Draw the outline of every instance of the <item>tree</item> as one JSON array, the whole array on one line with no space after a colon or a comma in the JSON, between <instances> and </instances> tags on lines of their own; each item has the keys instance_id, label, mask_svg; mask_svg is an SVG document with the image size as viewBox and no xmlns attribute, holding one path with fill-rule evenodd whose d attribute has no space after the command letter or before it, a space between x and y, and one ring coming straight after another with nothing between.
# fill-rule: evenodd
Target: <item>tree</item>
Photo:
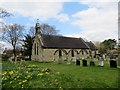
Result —
<instances>
[{"instance_id":1,"label":"tree","mask_svg":"<svg viewBox=\"0 0 120 90\"><path fill-rule=\"evenodd\" d=\"M24 26L16 24L12 24L14 25L8 25L6 29L6 30L3 35L3 39L10 43L13 47L14 60L16 60L16 47L18 43L19 45L19 42L21 39L23 35Z\"/></svg>"},{"instance_id":2,"label":"tree","mask_svg":"<svg viewBox=\"0 0 120 90\"><path fill-rule=\"evenodd\" d=\"M24 44L24 46L23 44L24 50L23 55L28 56L29 56L29 60L31 60L32 51L33 39L34 37L31 36L27 34L25 37L25 40L23 40Z\"/></svg>"},{"instance_id":3,"label":"tree","mask_svg":"<svg viewBox=\"0 0 120 90\"><path fill-rule=\"evenodd\" d=\"M107 50L105 46L103 45L105 44L100 43L100 46L98 48L99 53L103 54L107 53Z\"/></svg>"},{"instance_id":4,"label":"tree","mask_svg":"<svg viewBox=\"0 0 120 90\"><path fill-rule=\"evenodd\" d=\"M5 10L6 9L0 8L0 18L8 17L12 15L12 14Z\"/></svg>"},{"instance_id":5,"label":"tree","mask_svg":"<svg viewBox=\"0 0 120 90\"><path fill-rule=\"evenodd\" d=\"M56 29L55 26L52 26L48 24L42 24L41 26L40 24L40 29L42 34L49 35L58 35L59 30ZM35 36L35 27L31 26L33 27L30 27L30 29L29 33L31 36Z\"/></svg>"},{"instance_id":6,"label":"tree","mask_svg":"<svg viewBox=\"0 0 120 90\"><path fill-rule=\"evenodd\" d=\"M43 34L50 35L57 35L59 31L59 30L56 29L55 26L52 26L48 24L42 24L40 28L41 30L42 35Z\"/></svg>"},{"instance_id":7,"label":"tree","mask_svg":"<svg viewBox=\"0 0 120 90\"><path fill-rule=\"evenodd\" d=\"M36 36L35 35L35 27L31 26L33 27L30 27L29 31L29 35L32 37Z\"/></svg>"},{"instance_id":8,"label":"tree","mask_svg":"<svg viewBox=\"0 0 120 90\"><path fill-rule=\"evenodd\" d=\"M0 25L3 25L1 26L0 27L1 31L5 31L4 30L6 26L5 22L2 20L6 17L9 17L13 15L14 14L12 14L4 9L2 8L0 8L0 16L1 22L0 20Z\"/></svg>"},{"instance_id":9,"label":"tree","mask_svg":"<svg viewBox=\"0 0 120 90\"><path fill-rule=\"evenodd\" d=\"M10 13L9 12L2 8L0 8L0 20L1 18L0 23L0 33L2 33L5 29L6 26L4 22L3 21L4 18L7 17L14 15ZM4 45L0 43L0 49L2 52L3 48ZM0 39L1 39L1 38L0 37Z\"/></svg>"},{"instance_id":10,"label":"tree","mask_svg":"<svg viewBox=\"0 0 120 90\"><path fill-rule=\"evenodd\" d=\"M110 56L114 53L112 52L116 52L115 49L116 44L116 40L114 39L107 39L109 40L105 40L98 45L99 46L98 49L99 53L104 54L106 53L109 57Z\"/></svg>"},{"instance_id":11,"label":"tree","mask_svg":"<svg viewBox=\"0 0 120 90\"><path fill-rule=\"evenodd\" d=\"M115 47L117 42L116 41L115 39L107 39L109 40L104 40L102 43L105 47L107 50L111 50L115 48L113 47Z\"/></svg>"}]
</instances>

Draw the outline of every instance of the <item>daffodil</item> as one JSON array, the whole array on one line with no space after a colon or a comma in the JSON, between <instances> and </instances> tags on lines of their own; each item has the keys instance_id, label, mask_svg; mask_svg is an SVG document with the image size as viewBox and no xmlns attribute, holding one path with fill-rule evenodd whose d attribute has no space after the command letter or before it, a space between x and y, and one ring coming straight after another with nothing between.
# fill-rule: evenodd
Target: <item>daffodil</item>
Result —
<instances>
[{"instance_id":1,"label":"daffodil","mask_svg":"<svg viewBox=\"0 0 120 90\"><path fill-rule=\"evenodd\" d=\"M28 81L26 80L21 81L24 83Z\"/></svg>"},{"instance_id":2,"label":"daffodil","mask_svg":"<svg viewBox=\"0 0 120 90\"><path fill-rule=\"evenodd\" d=\"M31 65L34 67L36 65Z\"/></svg>"},{"instance_id":3,"label":"daffodil","mask_svg":"<svg viewBox=\"0 0 120 90\"><path fill-rule=\"evenodd\" d=\"M22 82L19 82L19 84L22 84Z\"/></svg>"},{"instance_id":4,"label":"daffodil","mask_svg":"<svg viewBox=\"0 0 120 90\"><path fill-rule=\"evenodd\" d=\"M27 79L31 77L32 76L28 75L25 77Z\"/></svg>"},{"instance_id":5,"label":"daffodil","mask_svg":"<svg viewBox=\"0 0 120 90\"><path fill-rule=\"evenodd\" d=\"M27 70L26 73L29 73Z\"/></svg>"},{"instance_id":6,"label":"daffodil","mask_svg":"<svg viewBox=\"0 0 120 90\"><path fill-rule=\"evenodd\" d=\"M6 75L7 73L8 72L3 72L2 75Z\"/></svg>"},{"instance_id":7,"label":"daffodil","mask_svg":"<svg viewBox=\"0 0 120 90\"><path fill-rule=\"evenodd\" d=\"M6 78L4 77L2 77L2 80L6 80Z\"/></svg>"},{"instance_id":8,"label":"daffodil","mask_svg":"<svg viewBox=\"0 0 120 90\"><path fill-rule=\"evenodd\" d=\"M40 73L36 76L44 76L42 75L44 74Z\"/></svg>"},{"instance_id":9,"label":"daffodil","mask_svg":"<svg viewBox=\"0 0 120 90\"><path fill-rule=\"evenodd\" d=\"M12 71L10 71L9 74L11 75L15 72Z\"/></svg>"},{"instance_id":10,"label":"daffodil","mask_svg":"<svg viewBox=\"0 0 120 90\"><path fill-rule=\"evenodd\" d=\"M16 80L16 79L17 78L13 79Z\"/></svg>"},{"instance_id":11,"label":"daffodil","mask_svg":"<svg viewBox=\"0 0 120 90\"><path fill-rule=\"evenodd\" d=\"M12 81L10 81L10 84L12 84Z\"/></svg>"},{"instance_id":12,"label":"daffodil","mask_svg":"<svg viewBox=\"0 0 120 90\"><path fill-rule=\"evenodd\" d=\"M45 74L50 74L47 72L45 72Z\"/></svg>"},{"instance_id":13,"label":"daffodil","mask_svg":"<svg viewBox=\"0 0 120 90\"><path fill-rule=\"evenodd\" d=\"M18 78L19 78L19 76L15 77Z\"/></svg>"}]
</instances>

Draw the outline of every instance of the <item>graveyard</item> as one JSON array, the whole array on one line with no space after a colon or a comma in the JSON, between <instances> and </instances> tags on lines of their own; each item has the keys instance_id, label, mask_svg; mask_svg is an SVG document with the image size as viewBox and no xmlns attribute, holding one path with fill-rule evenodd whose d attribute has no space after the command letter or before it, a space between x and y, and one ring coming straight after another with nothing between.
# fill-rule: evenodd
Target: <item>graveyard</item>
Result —
<instances>
[{"instance_id":1,"label":"graveyard","mask_svg":"<svg viewBox=\"0 0 120 90\"><path fill-rule=\"evenodd\" d=\"M119 77L118 76L118 72L119 68L111 68L108 60L104 61L104 67L98 67L98 59L94 60L95 64L95 66L90 66L90 59L88 59L87 62L87 66L83 66L82 63L81 59L80 61L80 65L76 65L76 63L75 62L71 62L71 64L67 64L67 63L68 62L64 61L60 64L57 63L59 62L47 62L29 61L22 61L15 63L17 64L6 61L3 61L1 65L2 65L2 88L41 88L52 88L56 89L75 88L114 88L118 88L119 83L118 81Z\"/></svg>"}]
</instances>

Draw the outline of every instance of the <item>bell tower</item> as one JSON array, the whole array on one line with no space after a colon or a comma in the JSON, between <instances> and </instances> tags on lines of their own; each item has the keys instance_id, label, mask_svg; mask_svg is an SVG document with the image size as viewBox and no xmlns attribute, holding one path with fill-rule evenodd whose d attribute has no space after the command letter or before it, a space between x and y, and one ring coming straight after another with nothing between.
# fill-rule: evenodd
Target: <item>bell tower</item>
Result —
<instances>
[{"instance_id":1,"label":"bell tower","mask_svg":"<svg viewBox=\"0 0 120 90\"><path fill-rule=\"evenodd\" d=\"M36 31L36 34L40 34L40 28L39 19L37 19L37 22L35 27Z\"/></svg>"}]
</instances>

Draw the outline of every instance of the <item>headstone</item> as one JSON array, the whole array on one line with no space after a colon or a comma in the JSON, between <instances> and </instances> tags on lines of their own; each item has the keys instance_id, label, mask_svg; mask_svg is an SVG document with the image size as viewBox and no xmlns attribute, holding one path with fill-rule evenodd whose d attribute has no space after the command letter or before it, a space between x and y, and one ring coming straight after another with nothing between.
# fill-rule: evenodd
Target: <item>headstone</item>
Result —
<instances>
[{"instance_id":1,"label":"headstone","mask_svg":"<svg viewBox=\"0 0 120 90\"><path fill-rule=\"evenodd\" d=\"M110 67L117 68L117 63L115 59L111 59L110 62Z\"/></svg>"},{"instance_id":2,"label":"headstone","mask_svg":"<svg viewBox=\"0 0 120 90\"><path fill-rule=\"evenodd\" d=\"M95 62L94 61L90 61L90 66L95 66Z\"/></svg>"},{"instance_id":3,"label":"headstone","mask_svg":"<svg viewBox=\"0 0 120 90\"><path fill-rule=\"evenodd\" d=\"M67 63L67 64L71 64L71 62L70 58L68 58Z\"/></svg>"},{"instance_id":4,"label":"headstone","mask_svg":"<svg viewBox=\"0 0 120 90\"><path fill-rule=\"evenodd\" d=\"M76 61L76 57L72 57L72 62L75 63Z\"/></svg>"},{"instance_id":5,"label":"headstone","mask_svg":"<svg viewBox=\"0 0 120 90\"><path fill-rule=\"evenodd\" d=\"M80 65L80 60L78 59L76 59L76 65Z\"/></svg>"},{"instance_id":6,"label":"headstone","mask_svg":"<svg viewBox=\"0 0 120 90\"><path fill-rule=\"evenodd\" d=\"M87 66L87 61L86 60L82 60L83 64L83 66Z\"/></svg>"}]
</instances>

